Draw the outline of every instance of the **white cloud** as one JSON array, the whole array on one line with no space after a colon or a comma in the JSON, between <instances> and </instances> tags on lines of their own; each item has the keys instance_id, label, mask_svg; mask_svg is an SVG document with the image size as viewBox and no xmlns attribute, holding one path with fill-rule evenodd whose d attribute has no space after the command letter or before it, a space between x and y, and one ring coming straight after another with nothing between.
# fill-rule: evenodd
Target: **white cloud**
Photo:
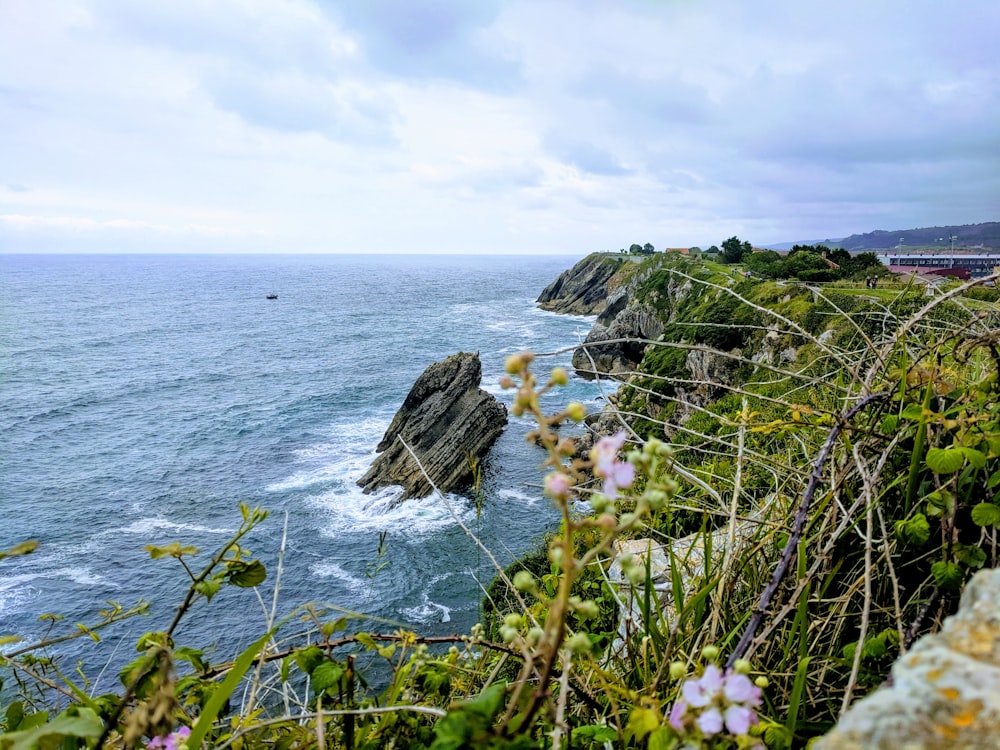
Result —
<instances>
[{"instance_id":1,"label":"white cloud","mask_svg":"<svg viewBox=\"0 0 1000 750\"><path fill-rule=\"evenodd\" d=\"M710 244L738 232L758 243L847 234L872 229L997 220L1000 192L1000 64L993 50L1000 6L987 0L970 0L960 11L929 1L812 5L783 0L761 5L718 0L691 3L630 3L558 0L487 2L382 0L341 5L308 0L136 3L119 0L39 0L10 7L0 28L0 216L0 239L68 242L85 237L128 238L127 248L216 247L262 250L581 252L649 240L658 245Z\"/></svg>"}]
</instances>

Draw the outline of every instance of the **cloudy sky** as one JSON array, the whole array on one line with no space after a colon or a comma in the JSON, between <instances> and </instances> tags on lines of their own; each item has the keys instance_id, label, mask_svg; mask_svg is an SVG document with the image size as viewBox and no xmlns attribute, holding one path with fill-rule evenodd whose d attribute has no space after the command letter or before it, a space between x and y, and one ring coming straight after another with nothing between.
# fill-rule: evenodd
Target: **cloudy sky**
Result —
<instances>
[{"instance_id":1,"label":"cloudy sky","mask_svg":"<svg viewBox=\"0 0 1000 750\"><path fill-rule=\"evenodd\" d=\"M650 242L659 247L717 244L734 233L757 244L844 236L855 232L1000 220L1000 4L995 0L850 0L816 3L799 0L211 0L0 0L0 251L423 252L582 253Z\"/></svg>"}]
</instances>

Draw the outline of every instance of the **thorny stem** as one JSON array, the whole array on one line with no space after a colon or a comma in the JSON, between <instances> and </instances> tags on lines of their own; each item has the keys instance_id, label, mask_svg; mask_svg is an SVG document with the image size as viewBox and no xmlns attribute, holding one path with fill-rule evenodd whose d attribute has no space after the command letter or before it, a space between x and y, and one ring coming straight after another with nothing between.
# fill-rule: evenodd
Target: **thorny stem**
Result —
<instances>
[{"instance_id":1,"label":"thorny stem","mask_svg":"<svg viewBox=\"0 0 1000 750\"><path fill-rule=\"evenodd\" d=\"M823 469L832 447L849 420L871 403L889 397L890 393L886 392L870 393L863 397L852 407L842 414L830 431L814 462L812 472L794 520L791 533L776 567L769 582L762 593L749 622L740 639L727 661L727 667L732 667L738 659L742 658L763 621L767 610L783 579L797 548L803 532L811 504L817 488L822 480Z\"/></svg>"}]
</instances>

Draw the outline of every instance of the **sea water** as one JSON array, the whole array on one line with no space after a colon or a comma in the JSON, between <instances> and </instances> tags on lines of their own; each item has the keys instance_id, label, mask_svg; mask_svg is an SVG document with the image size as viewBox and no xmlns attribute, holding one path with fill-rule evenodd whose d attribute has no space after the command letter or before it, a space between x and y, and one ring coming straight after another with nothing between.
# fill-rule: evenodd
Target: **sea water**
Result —
<instances>
[{"instance_id":1,"label":"sea water","mask_svg":"<svg viewBox=\"0 0 1000 750\"><path fill-rule=\"evenodd\" d=\"M484 387L509 406L512 397L497 386L505 356L521 350L550 351L582 341L591 320L542 312L533 303L541 289L574 261L565 257L60 255L0 256L0 551L31 537L41 543L32 555L0 560L0 635L16 633L30 640L50 632L40 613L64 614L51 634L73 631L75 622L91 623L107 599L130 605L142 597L151 602L150 614L109 628L101 645L66 644L55 650L94 665L125 660L140 633L167 627L189 581L174 559L151 560L144 547L179 541L204 551L190 563L197 569L237 529L240 503L267 507L272 515L245 543L269 570L260 594L227 586L212 603L198 603L176 632L180 643L216 649L223 659L262 634L287 516L287 544L278 599L279 617L310 601L366 616L352 627L381 632L403 627L432 635L466 632L478 617L482 591L494 575L493 564L457 522L459 518L504 565L528 549L558 522L557 513L540 491L542 451L523 439L532 423L514 417L484 463L480 503L467 492L395 503L396 489L365 496L355 484L374 459L374 448L415 379L431 363L459 350L481 353ZM546 403L553 409L574 398L599 409L597 390L574 378ZM570 362L565 354L539 361L539 371ZM288 634L305 627L293 618Z\"/></svg>"}]
</instances>

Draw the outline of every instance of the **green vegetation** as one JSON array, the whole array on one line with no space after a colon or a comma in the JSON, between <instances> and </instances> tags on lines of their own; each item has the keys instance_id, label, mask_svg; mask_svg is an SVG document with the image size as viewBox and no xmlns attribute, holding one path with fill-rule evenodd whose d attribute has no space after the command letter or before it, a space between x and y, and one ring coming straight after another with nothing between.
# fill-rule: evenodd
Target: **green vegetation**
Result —
<instances>
[{"instance_id":1,"label":"green vegetation","mask_svg":"<svg viewBox=\"0 0 1000 750\"><path fill-rule=\"evenodd\" d=\"M175 641L176 627L195 601L224 598L226 586L262 586L268 572L238 544L267 514L244 506L238 534L209 556L180 543L148 549L191 581L169 629L141 636L116 694L89 696L84 678L59 663L52 648L66 638L99 637L101 628L145 611L112 606L93 624L70 627L32 645L1 638L0 675L14 682L0 714L0 748L165 746L155 736L209 747L350 748L633 748L798 746L830 727L847 704L882 683L892 662L919 634L938 627L973 570L997 564L997 530L1000 525L1000 357L997 312L968 284L931 298L905 287L873 291L736 277L729 266L661 254L636 265L637 294L662 320L664 333L616 395L621 431L600 440L586 457L556 431L559 424L586 417L579 403L552 415L541 411L539 396L567 382L559 367L538 381L538 358L525 354L510 358L503 385L514 391L512 414L533 416L539 427L529 436L547 449L545 489L563 517L559 529L490 585L482 624L469 634L437 639L406 631L377 632L364 617L306 604L285 622L264 621L258 638L231 661L213 664L205 651ZM384 687L371 690L359 665L362 654L379 665ZM809 270L815 251L803 249L796 274ZM35 544L25 543L1 555L30 554Z\"/></svg>"}]
</instances>

